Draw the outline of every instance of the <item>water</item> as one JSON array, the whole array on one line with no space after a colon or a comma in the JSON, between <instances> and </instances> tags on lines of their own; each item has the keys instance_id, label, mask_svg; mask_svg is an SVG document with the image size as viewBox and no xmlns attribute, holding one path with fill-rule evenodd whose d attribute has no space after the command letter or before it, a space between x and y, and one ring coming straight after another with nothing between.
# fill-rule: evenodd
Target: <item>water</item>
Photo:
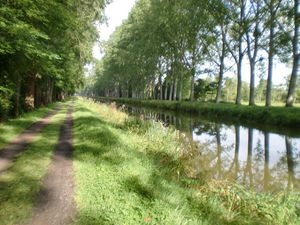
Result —
<instances>
[{"instance_id":1,"label":"water","mask_svg":"<svg viewBox=\"0 0 300 225\"><path fill-rule=\"evenodd\" d=\"M148 108L122 107L129 114L149 119L160 121L167 126L173 126L181 132L185 139L193 143L194 148L193 153L188 162L191 177L208 180L215 179L236 182L259 191L264 191L275 192L286 189L300 190L300 142L299 133L294 130L285 130L271 131L267 129L261 130L239 125L233 124L228 125L227 121L219 122L210 121L204 118L186 114L154 110Z\"/></svg>"}]
</instances>

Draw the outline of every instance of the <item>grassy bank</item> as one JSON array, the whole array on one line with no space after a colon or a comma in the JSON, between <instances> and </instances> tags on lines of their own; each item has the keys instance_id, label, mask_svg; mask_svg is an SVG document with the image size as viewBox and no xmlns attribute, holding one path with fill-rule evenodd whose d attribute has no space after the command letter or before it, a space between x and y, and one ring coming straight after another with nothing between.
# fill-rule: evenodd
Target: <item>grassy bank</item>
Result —
<instances>
[{"instance_id":1,"label":"grassy bank","mask_svg":"<svg viewBox=\"0 0 300 225\"><path fill-rule=\"evenodd\" d=\"M8 143L12 140L18 135L32 124L47 114L51 110L58 106L61 103L53 103L46 107L43 107L39 109L26 113L22 115L18 118L13 119L9 119L8 121L1 123L0 124L0 134L1 132L0 141L0 149L2 148Z\"/></svg>"},{"instance_id":2,"label":"grassy bank","mask_svg":"<svg viewBox=\"0 0 300 225\"><path fill-rule=\"evenodd\" d=\"M29 219L32 213L33 205L41 185L41 181L46 171L56 144L58 139L59 130L66 113L65 109L53 117L52 121L35 140L35 141L28 146L26 151L20 156L6 172L0 175L0 200L1 204L0 211L0 225L21 224L27 219ZM27 118L30 120L33 118L37 118L49 109L43 109L37 112L26 115L20 119ZM12 130L15 126L11 126Z\"/></svg>"},{"instance_id":3,"label":"grassy bank","mask_svg":"<svg viewBox=\"0 0 300 225\"><path fill-rule=\"evenodd\" d=\"M141 121L128 117L114 108L103 104L98 104L84 100L77 100L74 114L74 161L76 181L76 197L78 212L77 224L95 225L100 224L115 225L128 224L160 224L169 225L186 224L190 225L197 224L264 224L298 224L300 217L300 210L297 205L300 200L299 195L292 193L281 193L274 195L254 192L236 184L212 181L208 183L194 177L185 164L186 154L190 154L188 146L183 143L178 132L165 128L159 123Z\"/></svg>"},{"instance_id":4,"label":"grassy bank","mask_svg":"<svg viewBox=\"0 0 300 225\"><path fill-rule=\"evenodd\" d=\"M152 100L144 100L117 98L99 98L99 100L106 101L115 101L119 103L132 105L137 106L156 108L170 110L194 113L198 115L202 115L210 118L227 119L233 122L240 122L255 124L287 127L296 128L300 127L300 107L289 108L274 106L272 107L254 106L237 105L230 103L222 103L218 104L207 102L168 101Z\"/></svg>"}]
</instances>

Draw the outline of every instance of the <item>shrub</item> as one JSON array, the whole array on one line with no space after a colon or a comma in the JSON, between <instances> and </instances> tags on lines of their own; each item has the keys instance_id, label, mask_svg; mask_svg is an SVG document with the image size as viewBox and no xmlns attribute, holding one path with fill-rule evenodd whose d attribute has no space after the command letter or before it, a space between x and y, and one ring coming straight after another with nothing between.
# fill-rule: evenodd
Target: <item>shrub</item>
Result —
<instances>
[{"instance_id":1,"label":"shrub","mask_svg":"<svg viewBox=\"0 0 300 225\"><path fill-rule=\"evenodd\" d=\"M12 106L12 104L10 100L11 96L12 96L13 92L11 89L1 86L0 87L0 121L6 118Z\"/></svg>"}]
</instances>

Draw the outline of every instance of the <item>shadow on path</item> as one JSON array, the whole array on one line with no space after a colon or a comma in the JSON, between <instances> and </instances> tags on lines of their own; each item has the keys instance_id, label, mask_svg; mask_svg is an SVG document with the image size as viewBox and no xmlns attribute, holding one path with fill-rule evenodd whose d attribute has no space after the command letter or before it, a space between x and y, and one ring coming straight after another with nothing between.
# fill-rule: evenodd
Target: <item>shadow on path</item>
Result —
<instances>
[{"instance_id":1,"label":"shadow on path","mask_svg":"<svg viewBox=\"0 0 300 225\"><path fill-rule=\"evenodd\" d=\"M72 143L72 127L73 123L72 118L72 110L71 106L68 110L67 116L61 128L59 141L51 163L43 180L42 187L38 195L33 216L28 225L56 225L69 224L74 220L76 212L76 206L74 198L74 176L72 159L72 152L73 148Z\"/></svg>"},{"instance_id":2,"label":"shadow on path","mask_svg":"<svg viewBox=\"0 0 300 225\"><path fill-rule=\"evenodd\" d=\"M61 110L61 107L59 107L47 114L46 116L30 126L29 128L22 132L19 136L9 143L6 147L1 150L0 151L0 173L1 173L7 169L10 165L14 158L15 158L21 153L26 150L27 145L32 142L35 137L40 133L43 128L49 124L54 116L55 115Z\"/></svg>"}]
</instances>

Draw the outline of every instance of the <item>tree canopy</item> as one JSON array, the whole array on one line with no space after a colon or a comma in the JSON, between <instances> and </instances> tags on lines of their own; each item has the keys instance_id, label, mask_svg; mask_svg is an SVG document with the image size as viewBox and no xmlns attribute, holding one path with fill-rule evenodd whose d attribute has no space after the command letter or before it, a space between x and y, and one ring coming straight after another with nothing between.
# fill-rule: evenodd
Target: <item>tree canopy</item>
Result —
<instances>
[{"instance_id":1,"label":"tree canopy","mask_svg":"<svg viewBox=\"0 0 300 225\"><path fill-rule=\"evenodd\" d=\"M247 97L250 105L254 105L256 100L261 100L262 87L256 87L255 78L262 73L266 75L268 82L260 82L264 90L266 106L271 105L271 100L277 97L277 87L272 87L273 64L275 60L289 65L293 64L293 70L291 78L288 84L284 89L287 105L291 105L295 102L297 95L297 78L299 74L299 7L299 1L285 0L266 0L262 1L252 0L193 0L185 1L175 0L171 1L163 0L139 0L130 13L129 17L112 35L110 39L106 44L104 58L98 63L96 83L94 89L95 94L106 96L154 99L179 100L188 99L192 100L202 95L194 91L200 91L201 84L197 84L203 73L212 78L211 87L216 85L214 101L218 102L231 98L231 96L224 98L225 93L229 93L225 88L226 84L235 89L235 102L239 105L245 97L242 80L243 74L242 66L244 61L248 60L250 67L250 81ZM233 80L234 85L224 78L224 74L229 71L235 71L237 77Z\"/></svg>"},{"instance_id":2,"label":"tree canopy","mask_svg":"<svg viewBox=\"0 0 300 225\"><path fill-rule=\"evenodd\" d=\"M92 47L99 36L95 26L96 21L103 21L103 10L107 1L105 0L68 0L64 1L56 0L45 1L41 0L15 0L13 1L1 1L0 6L0 91L1 101L0 118L10 112L17 116L21 111L49 103L55 100L60 99L65 95L74 93L77 87L80 86L83 80L84 65L92 60Z\"/></svg>"}]
</instances>

